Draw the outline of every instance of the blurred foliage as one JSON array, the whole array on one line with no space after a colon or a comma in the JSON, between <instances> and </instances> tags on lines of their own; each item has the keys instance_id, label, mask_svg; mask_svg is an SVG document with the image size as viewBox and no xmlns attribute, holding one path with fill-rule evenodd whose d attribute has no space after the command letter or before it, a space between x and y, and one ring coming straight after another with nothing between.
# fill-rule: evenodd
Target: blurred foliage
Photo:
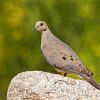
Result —
<instances>
[{"instance_id":1,"label":"blurred foliage","mask_svg":"<svg viewBox=\"0 0 100 100\"><path fill-rule=\"evenodd\" d=\"M37 32L32 33L32 29L34 26L36 21L40 20L44 20L48 23L49 27L55 35L68 44L73 48L80 58L84 63L94 74L94 78L100 83L100 30L100 0L57 0L59 1L53 0L0 0L0 100L5 100L6 98L6 94L8 86L12 78L17 74L24 71L31 70L40 70L50 72L55 72L55 71L46 61L43 57L40 49L40 45L41 33Z\"/></svg>"}]
</instances>

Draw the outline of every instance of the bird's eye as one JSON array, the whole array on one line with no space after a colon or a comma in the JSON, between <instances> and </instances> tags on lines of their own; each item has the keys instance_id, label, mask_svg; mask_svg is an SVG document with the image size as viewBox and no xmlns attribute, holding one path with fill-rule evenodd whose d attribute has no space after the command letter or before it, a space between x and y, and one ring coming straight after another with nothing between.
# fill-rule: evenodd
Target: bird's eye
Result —
<instances>
[{"instance_id":1,"label":"bird's eye","mask_svg":"<svg viewBox=\"0 0 100 100\"><path fill-rule=\"evenodd\" d=\"M42 23L39 25L43 26L43 23Z\"/></svg>"}]
</instances>

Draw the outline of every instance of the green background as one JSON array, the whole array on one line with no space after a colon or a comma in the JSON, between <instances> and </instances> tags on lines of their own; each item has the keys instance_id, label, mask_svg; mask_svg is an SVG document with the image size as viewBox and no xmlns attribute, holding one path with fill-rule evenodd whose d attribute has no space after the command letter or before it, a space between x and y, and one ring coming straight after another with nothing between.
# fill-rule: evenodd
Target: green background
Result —
<instances>
[{"instance_id":1,"label":"green background","mask_svg":"<svg viewBox=\"0 0 100 100\"><path fill-rule=\"evenodd\" d=\"M12 78L17 74L24 71L33 70L39 70L43 71L52 72L54 73L55 71L46 61L42 55L40 48L41 37L41 33L37 32L32 33L32 30L34 26L36 21L41 20L42 20L46 21L49 27L56 36L72 47L77 54L89 70L90 69L94 74L94 78L98 81L96 82L100 83L100 0L0 0L0 100L6 100L6 94L8 86Z\"/></svg>"}]
</instances>

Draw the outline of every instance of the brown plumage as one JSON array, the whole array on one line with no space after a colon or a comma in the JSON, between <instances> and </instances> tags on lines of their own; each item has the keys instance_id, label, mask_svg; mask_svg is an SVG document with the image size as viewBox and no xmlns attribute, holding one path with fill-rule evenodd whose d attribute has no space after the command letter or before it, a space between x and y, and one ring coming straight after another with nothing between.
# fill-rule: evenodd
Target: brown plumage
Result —
<instances>
[{"instance_id":1,"label":"brown plumage","mask_svg":"<svg viewBox=\"0 0 100 100\"><path fill-rule=\"evenodd\" d=\"M36 21L35 29L39 31L40 32L42 32L41 47L41 49L45 58L46 58L47 62L53 66L58 72L70 73L74 74L79 75L85 80L86 80L95 87L100 90L100 85L98 84L97 83L92 77L93 73L86 68L83 64L82 62L71 48L66 44L59 39L54 35L52 33L49 29L47 25L44 21L38 21L37 23Z\"/></svg>"}]
</instances>

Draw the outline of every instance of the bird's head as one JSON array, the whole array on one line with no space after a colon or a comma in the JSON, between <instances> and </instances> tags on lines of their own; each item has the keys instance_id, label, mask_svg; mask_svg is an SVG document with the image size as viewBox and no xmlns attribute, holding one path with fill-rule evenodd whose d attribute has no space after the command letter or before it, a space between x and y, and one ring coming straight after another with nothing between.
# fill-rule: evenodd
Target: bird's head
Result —
<instances>
[{"instance_id":1,"label":"bird's head","mask_svg":"<svg viewBox=\"0 0 100 100\"><path fill-rule=\"evenodd\" d=\"M33 31L36 30L40 32L46 31L48 27L46 23L47 22L41 21L37 21L35 25L35 29L34 27Z\"/></svg>"}]
</instances>

